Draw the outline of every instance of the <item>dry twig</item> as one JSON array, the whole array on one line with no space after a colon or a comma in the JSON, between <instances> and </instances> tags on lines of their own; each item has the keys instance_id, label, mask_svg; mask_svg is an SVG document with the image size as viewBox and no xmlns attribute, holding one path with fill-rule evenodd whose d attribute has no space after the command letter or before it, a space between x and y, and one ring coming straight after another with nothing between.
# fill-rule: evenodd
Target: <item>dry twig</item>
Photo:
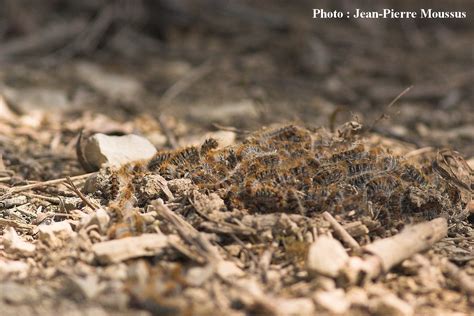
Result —
<instances>
[{"instance_id":1,"label":"dry twig","mask_svg":"<svg viewBox=\"0 0 474 316\"><path fill-rule=\"evenodd\" d=\"M387 238L378 240L362 248L368 254L362 259L358 257L351 257L347 266L342 272L350 283L361 283L369 280L374 279L387 272L393 267L417 253L428 249L447 235L448 227L446 218L438 218L428 222L424 222L407 228L397 235Z\"/></svg>"},{"instance_id":2,"label":"dry twig","mask_svg":"<svg viewBox=\"0 0 474 316\"><path fill-rule=\"evenodd\" d=\"M31 230L36 226L27 224L12 220L0 218L0 226L9 226L21 229L27 230Z\"/></svg>"},{"instance_id":3,"label":"dry twig","mask_svg":"<svg viewBox=\"0 0 474 316\"><path fill-rule=\"evenodd\" d=\"M97 210L99 207L94 204L87 199L74 184L70 177L67 177L66 183L68 188L78 195L79 198L88 206L93 210Z\"/></svg>"},{"instance_id":4,"label":"dry twig","mask_svg":"<svg viewBox=\"0 0 474 316\"><path fill-rule=\"evenodd\" d=\"M6 198L7 198L13 194L25 191L54 185L61 184L67 181L68 178L72 179L71 180L71 181L80 180L87 178L92 175L96 173L94 172L92 173L91 173L70 177L55 179L41 182L37 182L35 183L22 186L14 187L10 188L7 192L0 196L0 201Z\"/></svg>"},{"instance_id":5,"label":"dry twig","mask_svg":"<svg viewBox=\"0 0 474 316\"><path fill-rule=\"evenodd\" d=\"M336 220L330 213L324 211L323 215L324 219L325 219L329 222L336 233L351 249L356 250L360 248L360 246L357 242Z\"/></svg>"}]
</instances>

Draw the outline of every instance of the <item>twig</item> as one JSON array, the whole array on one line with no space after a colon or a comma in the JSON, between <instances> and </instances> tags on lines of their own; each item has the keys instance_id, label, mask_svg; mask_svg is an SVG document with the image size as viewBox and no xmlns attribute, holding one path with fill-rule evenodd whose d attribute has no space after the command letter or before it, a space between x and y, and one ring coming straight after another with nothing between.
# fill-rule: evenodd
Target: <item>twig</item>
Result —
<instances>
[{"instance_id":1,"label":"twig","mask_svg":"<svg viewBox=\"0 0 474 316\"><path fill-rule=\"evenodd\" d=\"M414 86L409 86L400 93L387 105L385 110L372 124L369 128L368 131L373 130L376 124L383 119L387 118L387 116L386 111L387 111L404 95L410 91L413 87Z\"/></svg>"},{"instance_id":2,"label":"twig","mask_svg":"<svg viewBox=\"0 0 474 316\"><path fill-rule=\"evenodd\" d=\"M75 214L61 213L53 212L49 212L48 215L62 217L67 217L75 219L79 219L82 217L79 215Z\"/></svg>"},{"instance_id":3,"label":"twig","mask_svg":"<svg viewBox=\"0 0 474 316\"><path fill-rule=\"evenodd\" d=\"M383 274L387 273L391 268L417 253L427 250L447 235L448 227L446 218L438 218L428 222L424 222L407 228L397 235L387 238L378 240L362 248L366 253L365 258L355 257L351 257L347 265L341 272L350 283L362 283L376 278Z\"/></svg>"},{"instance_id":4,"label":"twig","mask_svg":"<svg viewBox=\"0 0 474 316\"><path fill-rule=\"evenodd\" d=\"M177 230L182 239L186 240L189 243L199 249L203 252L201 255L206 258L209 263L214 264L222 260L222 259L216 247L209 242L206 238L191 225L183 219L173 212L159 199L152 202L152 205L157 212L164 218L170 222Z\"/></svg>"},{"instance_id":5,"label":"twig","mask_svg":"<svg viewBox=\"0 0 474 316\"><path fill-rule=\"evenodd\" d=\"M8 226L17 227L15 228L30 230L34 229L35 226L33 225L22 223L16 221L0 218L0 226Z\"/></svg>"},{"instance_id":6,"label":"twig","mask_svg":"<svg viewBox=\"0 0 474 316\"><path fill-rule=\"evenodd\" d=\"M230 234L230 235L234 241L238 244L244 249L245 249L249 256L254 262L257 266L259 264L259 260L258 259L252 251L245 245L243 241L238 238L235 234Z\"/></svg>"},{"instance_id":7,"label":"twig","mask_svg":"<svg viewBox=\"0 0 474 316\"><path fill-rule=\"evenodd\" d=\"M324 219L328 221L331 225L335 232L351 249L356 250L360 248L360 246L356 240L342 227L330 213L326 212L325 212L321 215L323 215Z\"/></svg>"},{"instance_id":8,"label":"twig","mask_svg":"<svg viewBox=\"0 0 474 316\"><path fill-rule=\"evenodd\" d=\"M59 204L61 203L59 198L51 197L37 194L33 193L25 192L23 194L31 198L35 198L46 201L53 204Z\"/></svg>"},{"instance_id":9,"label":"twig","mask_svg":"<svg viewBox=\"0 0 474 316\"><path fill-rule=\"evenodd\" d=\"M68 178L72 181L79 180L87 178L92 175L96 173L94 172L90 173L76 176L73 177L68 177L39 182L22 186L14 187L10 188L6 193L1 196L0 197L0 201L6 198L7 198L13 194L29 190L36 189L42 187L50 186L60 184L66 182Z\"/></svg>"},{"instance_id":10,"label":"twig","mask_svg":"<svg viewBox=\"0 0 474 316\"><path fill-rule=\"evenodd\" d=\"M187 248L176 240L170 239L169 242L170 246L172 246L172 247L183 255L199 264L206 264L206 258L199 254L195 254L194 252Z\"/></svg>"},{"instance_id":11,"label":"twig","mask_svg":"<svg viewBox=\"0 0 474 316\"><path fill-rule=\"evenodd\" d=\"M66 182L68 187L74 192L75 192L82 201L93 210L93 211L98 209L99 207L95 205L86 198L75 185L72 181L70 177L67 177L67 178Z\"/></svg>"}]
</instances>

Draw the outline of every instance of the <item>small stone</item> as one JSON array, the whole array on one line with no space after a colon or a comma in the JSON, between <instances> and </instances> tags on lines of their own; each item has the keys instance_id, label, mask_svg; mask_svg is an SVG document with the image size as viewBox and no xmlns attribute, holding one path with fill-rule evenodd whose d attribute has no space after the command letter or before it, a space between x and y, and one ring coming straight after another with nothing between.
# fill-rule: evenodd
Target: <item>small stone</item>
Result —
<instances>
[{"instance_id":1,"label":"small stone","mask_svg":"<svg viewBox=\"0 0 474 316\"><path fill-rule=\"evenodd\" d=\"M347 312L350 306L350 302L346 299L344 291L341 289L336 289L331 291L320 291L315 294L314 297L315 302L319 305L332 313L337 314L341 314Z\"/></svg>"},{"instance_id":2,"label":"small stone","mask_svg":"<svg viewBox=\"0 0 474 316\"><path fill-rule=\"evenodd\" d=\"M11 253L17 253L26 256L30 256L34 254L37 247L31 243L24 241L17 233L14 228L10 227L4 232L2 240L6 250Z\"/></svg>"},{"instance_id":3,"label":"small stone","mask_svg":"<svg viewBox=\"0 0 474 316\"><path fill-rule=\"evenodd\" d=\"M370 309L375 315L392 316L408 316L413 315L414 311L413 307L393 294L388 294L381 297L379 297L370 302Z\"/></svg>"},{"instance_id":4,"label":"small stone","mask_svg":"<svg viewBox=\"0 0 474 316\"><path fill-rule=\"evenodd\" d=\"M293 299L279 299L276 303L277 307L277 311L282 315L314 315L315 311L315 307L313 301L308 298L295 298Z\"/></svg>"},{"instance_id":5,"label":"small stone","mask_svg":"<svg viewBox=\"0 0 474 316\"><path fill-rule=\"evenodd\" d=\"M321 236L310 246L307 261L307 266L308 272L325 275L331 277L336 277L343 266L345 265L349 258L349 256L340 242L332 238L325 236Z\"/></svg>"},{"instance_id":6,"label":"small stone","mask_svg":"<svg viewBox=\"0 0 474 316\"><path fill-rule=\"evenodd\" d=\"M54 248L62 244L61 240L69 239L75 236L77 234L73 231L69 222L65 221L55 222L49 225L44 225L42 224L38 226L39 235L39 239L44 242Z\"/></svg>"},{"instance_id":7,"label":"small stone","mask_svg":"<svg viewBox=\"0 0 474 316\"><path fill-rule=\"evenodd\" d=\"M92 136L85 141L83 150L84 158L90 166L98 169L104 165L114 166L118 167L131 162L151 159L157 151L151 142L145 138L137 135L132 134L123 136L111 136L99 133Z\"/></svg>"},{"instance_id":8,"label":"small stone","mask_svg":"<svg viewBox=\"0 0 474 316\"><path fill-rule=\"evenodd\" d=\"M65 197L63 200L63 204L66 210L69 211L79 208L82 202L82 201L80 198L76 197Z\"/></svg>"}]
</instances>

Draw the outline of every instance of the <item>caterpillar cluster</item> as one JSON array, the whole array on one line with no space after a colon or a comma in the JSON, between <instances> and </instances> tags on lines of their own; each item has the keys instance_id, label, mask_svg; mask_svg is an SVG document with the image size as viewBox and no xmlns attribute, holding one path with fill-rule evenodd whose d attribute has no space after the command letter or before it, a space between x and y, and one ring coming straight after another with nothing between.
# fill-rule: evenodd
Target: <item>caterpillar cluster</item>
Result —
<instances>
[{"instance_id":1,"label":"caterpillar cluster","mask_svg":"<svg viewBox=\"0 0 474 316\"><path fill-rule=\"evenodd\" d=\"M328 211L334 214L345 214L349 213L371 215L386 224L395 218L415 215L425 217L436 217L445 209L455 209L460 207L450 186L450 194L440 183L432 184L428 175L402 158L393 155L383 148L370 148L358 140L336 136L322 129L312 130L293 125L278 128L260 131L250 135L241 143L218 150L218 143L212 139L207 140L199 147L190 147L178 150L158 152L144 167L147 173L157 173L168 180L188 177L201 191L216 192L224 200L228 208L247 209L252 212L286 212L307 215L318 212Z\"/></svg>"}]
</instances>

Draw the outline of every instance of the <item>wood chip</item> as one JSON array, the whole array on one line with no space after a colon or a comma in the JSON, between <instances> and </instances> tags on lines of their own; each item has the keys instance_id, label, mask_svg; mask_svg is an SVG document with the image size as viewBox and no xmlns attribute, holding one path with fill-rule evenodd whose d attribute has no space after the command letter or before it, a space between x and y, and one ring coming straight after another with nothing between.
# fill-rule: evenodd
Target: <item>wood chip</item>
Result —
<instances>
[{"instance_id":1,"label":"wood chip","mask_svg":"<svg viewBox=\"0 0 474 316\"><path fill-rule=\"evenodd\" d=\"M162 252L164 248L168 246L168 236L157 234L144 234L136 237L129 237L97 243L92 246L92 250L97 260L104 264L113 263L117 263L128 259L146 256L153 256Z\"/></svg>"}]
</instances>

